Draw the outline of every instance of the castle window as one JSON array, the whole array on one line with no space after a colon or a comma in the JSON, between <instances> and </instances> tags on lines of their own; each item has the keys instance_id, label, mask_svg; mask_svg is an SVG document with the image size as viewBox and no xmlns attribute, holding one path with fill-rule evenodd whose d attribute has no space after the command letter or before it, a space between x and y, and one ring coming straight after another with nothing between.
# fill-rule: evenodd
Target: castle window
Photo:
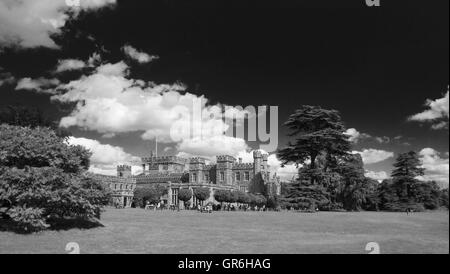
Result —
<instances>
[{"instance_id":1,"label":"castle window","mask_svg":"<svg viewBox=\"0 0 450 274\"><path fill-rule=\"evenodd\" d=\"M193 173L192 176L192 180L193 182L197 182L197 173Z\"/></svg>"},{"instance_id":2,"label":"castle window","mask_svg":"<svg viewBox=\"0 0 450 274\"><path fill-rule=\"evenodd\" d=\"M178 195L179 189L174 188L173 190L172 188L172 205L178 205Z\"/></svg>"},{"instance_id":3,"label":"castle window","mask_svg":"<svg viewBox=\"0 0 450 274\"><path fill-rule=\"evenodd\" d=\"M248 171L244 173L244 179L245 181L249 181L250 179L250 175Z\"/></svg>"},{"instance_id":4,"label":"castle window","mask_svg":"<svg viewBox=\"0 0 450 274\"><path fill-rule=\"evenodd\" d=\"M235 177L236 181L240 181L241 179L241 175L238 171L235 175Z\"/></svg>"},{"instance_id":5,"label":"castle window","mask_svg":"<svg viewBox=\"0 0 450 274\"><path fill-rule=\"evenodd\" d=\"M225 181L225 176L224 172L220 172L220 180L221 182Z\"/></svg>"}]
</instances>

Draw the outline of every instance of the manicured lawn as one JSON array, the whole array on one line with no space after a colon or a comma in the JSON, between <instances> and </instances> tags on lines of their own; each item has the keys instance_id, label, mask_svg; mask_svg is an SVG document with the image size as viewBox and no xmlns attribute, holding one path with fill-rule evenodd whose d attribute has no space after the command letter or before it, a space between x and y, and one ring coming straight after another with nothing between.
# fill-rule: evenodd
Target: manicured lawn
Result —
<instances>
[{"instance_id":1,"label":"manicured lawn","mask_svg":"<svg viewBox=\"0 0 450 274\"><path fill-rule=\"evenodd\" d=\"M364 248L368 242L376 242L380 245L381 253L449 253L449 214L443 211L437 212L416 213L408 216L404 213L381 213L371 212L349 213L334 213L322 212L315 214L287 212L216 212L209 214L186 211L175 212L167 211L161 212L145 211L141 209L108 209L102 216L101 223L105 226L86 230L76 229L43 232L38 234L22 235L9 232L0 232L0 253L66 253L65 247L68 242L77 242L82 253L367 253Z\"/></svg>"}]
</instances>

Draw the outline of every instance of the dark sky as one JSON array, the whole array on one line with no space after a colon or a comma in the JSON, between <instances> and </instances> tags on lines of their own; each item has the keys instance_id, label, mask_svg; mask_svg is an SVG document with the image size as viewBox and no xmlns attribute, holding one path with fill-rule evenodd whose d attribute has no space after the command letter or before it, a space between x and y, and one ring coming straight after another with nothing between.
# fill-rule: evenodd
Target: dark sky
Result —
<instances>
[{"instance_id":1,"label":"dark sky","mask_svg":"<svg viewBox=\"0 0 450 274\"><path fill-rule=\"evenodd\" d=\"M448 130L432 131L429 126L406 121L408 116L424 111L425 100L444 97L449 81L449 30L448 1L394 1L382 1L382 7L366 7L363 0L343 1L285 1L277 5L264 1L218 1L213 4L208 1L157 1L137 1L123 0L115 9L86 14L66 26L64 36L54 38L63 48L57 51L48 49L18 50L6 49L0 56L0 66L18 77L38 77L55 66L57 60L65 58L86 58L101 45L110 52L105 54L110 61L121 60L120 47L127 43L161 57L157 62L133 70L133 77L151 80L162 83L179 81L187 84L190 92L206 95L210 100L231 105L279 105L280 124L299 106L304 104L315 105L339 110L347 126L375 136L403 136L412 146L406 147L393 144L361 144L362 148L375 148L399 152L403 150L430 147L442 152L448 152ZM3 86L0 91L0 104L20 103L40 106L56 117L61 114L57 111L58 107L50 103L46 95L14 91L13 87ZM95 38L95 43L85 38L88 34ZM120 140L109 141L125 146ZM129 146L128 151L140 150ZM286 132L282 129L280 137Z\"/></svg>"}]
</instances>

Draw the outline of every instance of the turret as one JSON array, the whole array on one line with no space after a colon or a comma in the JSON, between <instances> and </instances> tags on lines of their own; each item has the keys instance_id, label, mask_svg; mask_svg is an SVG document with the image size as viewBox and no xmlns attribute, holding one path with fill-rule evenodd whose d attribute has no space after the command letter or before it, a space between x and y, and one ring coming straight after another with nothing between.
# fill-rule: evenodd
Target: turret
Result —
<instances>
[{"instance_id":1,"label":"turret","mask_svg":"<svg viewBox=\"0 0 450 274\"><path fill-rule=\"evenodd\" d=\"M262 155L261 151L257 150L255 150L254 152L253 150L254 166L254 173L255 175L260 172L261 172L263 161Z\"/></svg>"},{"instance_id":2,"label":"turret","mask_svg":"<svg viewBox=\"0 0 450 274\"><path fill-rule=\"evenodd\" d=\"M132 167L127 165L120 165L118 166L117 167L117 176L120 177L124 178L128 178L132 177Z\"/></svg>"}]
</instances>

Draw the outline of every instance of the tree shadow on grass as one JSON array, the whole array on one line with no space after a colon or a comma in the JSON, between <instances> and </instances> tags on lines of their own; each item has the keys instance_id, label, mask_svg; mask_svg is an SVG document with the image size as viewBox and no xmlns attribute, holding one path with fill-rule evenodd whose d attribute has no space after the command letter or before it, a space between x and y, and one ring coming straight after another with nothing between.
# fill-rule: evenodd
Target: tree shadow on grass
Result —
<instances>
[{"instance_id":1,"label":"tree shadow on grass","mask_svg":"<svg viewBox=\"0 0 450 274\"><path fill-rule=\"evenodd\" d=\"M69 218L64 219L54 219L48 220L49 228L46 230L59 231L65 231L73 229L92 229L105 226L95 219ZM11 220L5 219L0 218L0 232L12 232L18 234L31 234L39 231L37 231L28 229L28 230L20 226L15 222Z\"/></svg>"},{"instance_id":2,"label":"tree shadow on grass","mask_svg":"<svg viewBox=\"0 0 450 274\"><path fill-rule=\"evenodd\" d=\"M98 221L99 220L93 219L72 218L70 219L53 219L48 221L49 225L50 225L49 230L53 230L58 231L62 230L79 229L91 229L100 227L104 227L105 226Z\"/></svg>"}]
</instances>

